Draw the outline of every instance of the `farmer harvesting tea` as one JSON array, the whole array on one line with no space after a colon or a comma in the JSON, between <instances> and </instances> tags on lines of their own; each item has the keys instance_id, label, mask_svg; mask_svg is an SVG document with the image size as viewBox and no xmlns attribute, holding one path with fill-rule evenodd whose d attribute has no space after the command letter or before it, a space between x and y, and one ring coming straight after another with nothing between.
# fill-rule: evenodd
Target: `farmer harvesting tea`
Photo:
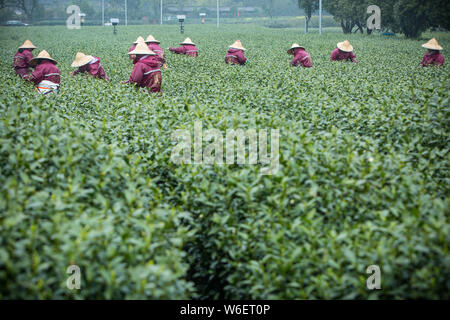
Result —
<instances>
[{"instance_id":1,"label":"farmer harvesting tea","mask_svg":"<svg viewBox=\"0 0 450 320\"><path fill-rule=\"evenodd\" d=\"M95 78L99 78L104 80L109 81L109 78L100 63L100 58L82 53L83 52L77 52L76 57L71 66L74 68L78 68L74 71L70 72L70 75L73 76L80 73L87 73Z\"/></svg>"},{"instance_id":2,"label":"farmer harvesting tea","mask_svg":"<svg viewBox=\"0 0 450 320\"><path fill-rule=\"evenodd\" d=\"M36 48L32 43L30 40L26 40L23 45L19 47L17 52L15 53L14 58L13 67L17 75L24 77L24 76L29 74L30 70L28 69L31 67L30 62L33 58L33 54L32 51Z\"/></svg>"},{"instance_id":3,"label":"farmer harvesting tea","mask_svg":"<svg viewBox=\"0 0 450 320\"><path fill-rule=\"evenodd\" d=\"M129 49L128 52L130 52L134 50L139 42L144 42L145 44L145 41L143 37L141 36L139 36L134 43ZM134 56L133 55L129 55L129 59L132 60L134 60Z\"/></svg>"},{"instance_id":4,"label":"farmer harvesting tea","mask_svg":"<svg viewBox=\"0 0 450 320\"><path fill-rule=\"evenodd\" d=\"M248 61L244 54L245 49L242 45L240 40L236 40L232 45L230 45L225 57L225 62L228 64L239 65L243 65Z\"/></svg>"},{"instance_id":5,"label":"farmer harvesting tea","mask_svg":"<svg viewBox=\"0 0 450 320\"><path fill-rule=\"evenodd\" d=\"M331 53L330 60L333 61L351 61L355 63L358 63L356 55L353 52L353 47L348 40L345 40L345 41L337 43L337 48L334 49Z\"/></svg>"},{"instance_id":6,"label":"farmer harvesting tea","mask_svg":"<svg viewBox=\"0 0 450 320\"><path fill-rule=\"evenodd\" d=\"M34 83L36 87L36 91L42 94L57 93L60 85L60 71L58 67L56 67L57 61L52 58L47 51L43 50L38 55L30 61L30 65L35 68L35 69L31 75L27 75L23 78Z\"/></svg>"},{"instance_id":7,"label":"farmer harvesting tea","mask_svg":"<svg viewBox=\"0 0 450 320\"><path fill-rule=\"evenodd\" d=\"M306 68L309 68L313 66L313 63L310 54L306 52L305 48L296 43L295 42L287 52L289 54L294 56L290 64L295 67L300 65Z\"/></svg>"},{"instance_id":8,"label":"farmer harvesting tea","mask_svg":"<svg viewBox=\"0 0 450 320\"><path fill-rule=\"evenodd\" d=\"M178 48L172 47L168 48L168 50L174 53L188 55L192 57L198 57L198 50L195 45L189 37L188 37L181 43L181 47L176 47Z\"/></svg>"},{"instance_id":9,"label":"farmer harvesting tea","mask_svg":"<svg viewBox=\"0 0 450 320\"><path fill-rule=\"evenodd\" d=\"M133 51L129 52L129 54L134 56L133 62L134 66L130 78L126 81L122 81L121 84L126 84L130 83L134 84L138 87L144 88L148 88L149 93L161 92L161 87L162 79L159 61L157 55L152 51L148 47L144 42L140 42Z\"/></svg>"},{"instance_id":10,"label":"farmer harvesting tea","mask_svg":"<svg viewBox=\"0 0 450 320\"><path fill-rule=\"evenodd\" d=\"M152 35L149 35L145 41L146 45L147 44L149 49L155 53L158 57L159 63L160 61L160 66L164 68L165 69L167 69L167 67L165 63L164 53L163 49L159 46L160 41L156 40Z\"/></svg>"},{"instance_id":11,"label":"farmer harvesting tea","mask_svg":"<svg viewBox=\"0 0 450 320\"><path fill-rule=\"evenodd\" d=\"M422 47L428 49L422 60L420 64L420 66L424 67L431 66L438 66L443 65L445 60L443 56L440 52L443 48L443 47L439 45L438 41L434 38L433 38L426 43L422 45Z\"/></svg>"}]
</instances>

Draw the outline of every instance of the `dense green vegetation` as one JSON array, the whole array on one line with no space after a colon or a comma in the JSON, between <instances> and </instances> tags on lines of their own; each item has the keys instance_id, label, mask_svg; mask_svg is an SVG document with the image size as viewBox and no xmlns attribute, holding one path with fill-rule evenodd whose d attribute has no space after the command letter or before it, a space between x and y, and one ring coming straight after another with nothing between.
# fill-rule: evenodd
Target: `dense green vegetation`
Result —
<instances>
[{"instance_id":1,"label":"dense green vegetation","mask_svg":"<svg viewBox=\"0 0 450 320\"><path fill-rule=\"evenodd\" d=\"M0 298L261 298L266 299L343 298L450 298L449 152L449 66L421 69L418 65L424 53L419 41L348 34L360 64L329 63L329 54L343 34L305 35L298 29L276 30L258 26L236 26L221 29L219 33L209 26L190 26L182 37L176 27L120 27L116 38L110 28L90 27L72 31L61 27L0 28L0 80ZM190 128L199 119L205 128L280 129L280 169L274 176L262 176L256 165L176 165L169 160L174 146L170 133L180 128ZM128 77L132 67L125 53L137 36L152 33L167 48L188 36L199 45L200 56L197 60L167 53L169 69L163 73L163 96L153 96L118 83ZM32 87L13 75L11 64L15 49L28 37L40 50L45 49L56 59L63 74L60 95L43 97L33 92ZM70 65L77 51L98 55L112 81L107 83L82 76L69 78ZM306 46L314 61L314 69L291 68L286 51L294 41ZM241 68L223 64L224 51L236 39L241 39L251 63ZM375 264L382 268L382 290L369 291L366 287L366 267ZM80 266L82 274L81 291L68 291L66 269L71 262ZM433 34L445 48L450 48L450 36L446 33Z\"/></svg>"}]
</instances>

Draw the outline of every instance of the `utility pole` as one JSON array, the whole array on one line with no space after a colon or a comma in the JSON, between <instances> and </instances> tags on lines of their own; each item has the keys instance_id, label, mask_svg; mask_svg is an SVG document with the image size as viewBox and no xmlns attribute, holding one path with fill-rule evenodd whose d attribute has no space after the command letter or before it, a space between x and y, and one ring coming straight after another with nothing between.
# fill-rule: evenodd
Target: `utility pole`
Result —
<instances>
[{"instance_id":1,"label":"utility pole","mask_svg":"<svg viewBox=\"0 0 450 320\"><path fill-rule=\"evenodd\" d=\"M160 23L162 26L163 22L163 0L161 0L160 3Z\"/></svg>"},{"instance_id":2,"label":"utility pole","mask_svg":"<svg viewBox=\"0 0 450 320\"><path fill-rule=\"evenodd\" d=\"M219 11L219 0L217 0L217 28L219 28L219 14L220 16Z\"/></svg>"},{"instance_id":3,"label":"utility pole","mask_svg":"<svg viewBox=\"0 0 450 320\"><path fill-rule=\"evenodd\" d=\"M322 0L319 0L319 34L322 34Z\"/></svg>"},{"instance_id":4,"label":"utility pole","mask_svg":"<svg viewBox=\"0 0 450 320\"><path fill-rule=\"evenodd\" d=\"M104 19L105 18L104 13L104 0L102 0L102 26L106 25L105 24Z\"/></svg>"},{"instance_id":5,"label":"utility pole","mask_svg":"<svg viewBox=\"0 0 450 320\"><path fill-rule=\"evenodd\" d=\"M128 23L127 18L127 0L125 0L125 24L127 27L127 21Z\"/></svg>"}]
</instances>

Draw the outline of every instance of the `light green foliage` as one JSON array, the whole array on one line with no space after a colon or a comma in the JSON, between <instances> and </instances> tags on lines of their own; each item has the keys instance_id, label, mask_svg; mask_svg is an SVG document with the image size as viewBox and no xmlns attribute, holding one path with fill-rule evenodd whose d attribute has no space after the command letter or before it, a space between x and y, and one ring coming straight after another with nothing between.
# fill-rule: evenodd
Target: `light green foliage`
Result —
<instances>
[{"instance_id":1,"label":"light green foliage","mask_svg":"<svg viewBox=\"0 0 450 320\"><path fill-rule=\"evenodd\" d=\"M418 65L424 53L419 41L374 36L348 35L360 63L329 63L329 52L343 39L343 34L304 35L300 29L276 30L255 26L228 26L219 31L209 26L190 26L183 37L176 27L119 27L119 34L114 38L111 28L90 27L71 31L60 27L0 29L0 83L0 294L2 298L247 298L259 299L340 298L450 298L448 143L449 139L449 66L421 69ZM201 120L205 129L280 129L280 169L274 176L261 176L257 165L175 165L169 160L174 143L169 136L177 129L192 129L195 120ZM163 72L163 96L155 96L118 83L129 76L132 66L125 53L137 36L151 33L167 48L189 36L199 45L200 57L196 59L167 53L169 69ZM32 92L32 87L13 75L10 64L16 47L28 38L57 59L63 75L60 95L44 97ZM112 81L108 83L83 76L69 77L70 65L77 51L99 56ZM291 68L286 51L294 41L305 46L315 63L312 69ZM240 38L251 63L243 67L226 66L223 61L227 46ZM76 295L65 288L66 269L70 262L82 267L82 288ZM366 267L375 264L382 268L381 290L366 290ZM445 48L450 48L449 34L434 34Z\"/></svg>"}]
</instances>

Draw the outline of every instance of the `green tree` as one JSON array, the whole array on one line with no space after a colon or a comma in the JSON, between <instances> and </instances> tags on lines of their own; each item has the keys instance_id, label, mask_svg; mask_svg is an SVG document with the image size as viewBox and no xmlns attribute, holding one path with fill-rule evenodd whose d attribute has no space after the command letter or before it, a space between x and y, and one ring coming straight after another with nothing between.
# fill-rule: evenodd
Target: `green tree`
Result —
<instances>
[{"instance_id":1,"label":"green tree","mask_svg":"<svg viewBox=\"0 0 450 320\"><path fill-rule=\"evenodd\" d=\"M90 16L91 20L95 14L95 11L93 7L91 2L88 0L81 0L79 3L79 5L81 12L86 14L89 19Z\"/></svg>"},{"instance_id":2,"label":"green tree","mask_svg":"<svg viewBox=\"0 0 450 320\"><path fill-rule=\"evenodd\" d=\"M397 21L394 27L394 31L400 31L408 38L416 38L424 31L429 27L428 22L428 14L425 9L426 9L426 1L418 0L397 0L394 6L394 15Z\"/></svg>"},{"instance_id":3,"label":"green tree","mask_svg":"<svg viewBox=\"0 0 450 320\"><path fill-rule=\"evenodd\" d=\"M298 4L299 8L304 10L305 16L305 33L308 33L309 23L310 20L313 13L313 12L317 10L319 6L319 1L317 0L298 0Z\"/></svg>"},{"instance_id":4,"label":"green tree","mask_svg":"<svg viewBox=\"0 0 450 320\"><path fill-rule=\"evenodd\" d=\"M271 19L273 18L274 12L275 6L274 8L275 2L275 0L264 0L263 9L266 14L268 14Z\"/></svg>"},{"instance_id":5,"label":"green tree","mask_svg":"<svg viewBox=\"0 0 450 320\"><path fill-rule=\"evenodd\" d=\"M432 0L427 2L426 8L428 21L429 26L434 27L442 28L450 31L450 1L446 0Z\"/></svg>"},{"instance_id":6,"label":"green tree","mask_svg":"<svg viewBox=\"0 0 450 320\"><path fill-rule=\"evenodd\" d=\"M431 27L437 27L446 29L450 29L450 2L447 0L324 0L324 9L331 13L336 21L340 23L344 33L351 33L355 27L362 32L366 27L366 23L368 16L366 10L369 5L376 5L380 7L381 11L381 25L384 30L389 29L394 31L403 33L407 38L416 38L420 36L422 32ZM372 31L367 30L368 34Z\"/></svg>"},{"instance_id":7,"label":"green tree","mask_svg":"<svg viewBox=\"0 0 450 320\"><path fill-rule=\"evenodd\" d=\"M39 5L39 0L0 0L0 9L7 8L18 9L22 11L25 16L27 21L33 22L36 17L43 12L43 8Z\"/></svg>"},{"instance_id":8,"label":"green tree","mask_svg":"<svg viewBox=\"0 0 450 320\"><path fill-rule=\"evenodd\" d=\"M365 22L367 6L367 0L324 0L323 3L325 10L332 14L335 20L340 23L343 31L346 34L352 33L353 28L357 26L360 31L363 32L363 26Z\"/></svg>"}]
</instances>

